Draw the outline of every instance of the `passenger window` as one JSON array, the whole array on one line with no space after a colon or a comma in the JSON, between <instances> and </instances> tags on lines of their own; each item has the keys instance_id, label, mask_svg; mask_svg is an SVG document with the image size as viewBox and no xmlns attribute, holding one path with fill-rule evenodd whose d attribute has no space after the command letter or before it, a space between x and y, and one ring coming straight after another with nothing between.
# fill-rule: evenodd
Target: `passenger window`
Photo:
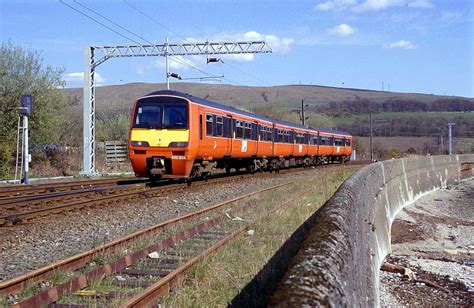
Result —
<instances>
[{"instance_id":1,"label":"passenger window","mask_svg":"<svg viewBox=\"0 0 474 308\"><path fill-rule=\"evenodd\" d=\"M223 134L223 118L221 116L217 116L216 119L216 136L222 136Z\"/></svg>"},{"instance_id":2,"label":"passenger window","mask_svg":"<svg viewBox=\"0 0 474 308\"><path fill-rule=\"evenodd\" d=\"M213 129L212 131L213 125L213 116L210 114L206 114L206 135L208 136L212 136L213 134Z\"/></svg>"},{"instance_id":3,"label":"passenger window","mask_svg":"<svg viewBox=\"0 0 474 308\"><path fill-rule=\"evenodd\" d=\"M236 121L236 138L238 138L243 139L244 135L244 131L243 122L241 121Z\"/></svg>"},{"instance_id":4,"label":"passenger window","mask_svg":"<svg viewBox=\"0 0 474 308\"><path fill-rule=\"evenodd\" d=\"M251 139L251 124L246 122L245 123L245 139Z\"/></svg>"}]
</instances>

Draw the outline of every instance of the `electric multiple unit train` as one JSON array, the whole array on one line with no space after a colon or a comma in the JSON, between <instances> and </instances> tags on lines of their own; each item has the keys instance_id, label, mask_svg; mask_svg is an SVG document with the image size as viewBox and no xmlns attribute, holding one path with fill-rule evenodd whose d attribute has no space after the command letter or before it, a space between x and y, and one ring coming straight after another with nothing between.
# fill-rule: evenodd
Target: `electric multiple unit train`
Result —
<instances>
[{"instance_id":1,"label":"electric multiple unit train","mask_svg":"<svg viewBox=\"0 0 474 308\"><path fill-rule=\"evenodd\" d=\"M301 125L272 119L257 115L176 91L165 90L151 93L134 102L131 120L129 142L129 155L136 176L155 178L177 178L186 179L209 176L216 168L223 168L228 174L233 169L239 171L244 168L249 172L279 169L294 166L309 166L324 163L347 162L352 152L352 136L345 132L332 130L308 128Z\"/></svg>"}]
</instances>

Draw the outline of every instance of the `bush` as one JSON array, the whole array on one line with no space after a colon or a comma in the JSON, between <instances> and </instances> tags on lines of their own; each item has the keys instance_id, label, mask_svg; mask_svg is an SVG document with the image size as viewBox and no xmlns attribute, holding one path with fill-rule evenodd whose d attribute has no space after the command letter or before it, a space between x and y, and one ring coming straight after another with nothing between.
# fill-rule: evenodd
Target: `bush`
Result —
<instances>
[{"instance_id":1,"label":"bush","mask_svg":"<svg viewBox=\"0 0 474 308\"><path fill-rule=\"evenodd\" d=\"M5 179L3 178L7 178L11 176L11 171L13 163L13 159L14 159L12 154L13 150L10 144L4 143L0 143L0 178Z\"/></svg>"},{"instance_id":2,"label":"bush","mask_svg":"<svg viewBox=\"0 0 474 308\"><path fill-rule=\"evenodd\" d=\"M14 46L9 42L1 44L0 51L0 123L1 157L0 177L5 179L11 172L13 150L16 146L16 135L18 116L17 108L20 102L21 95L28 94L32 95L33 101L32 113L29 119L29 126L31 135L30 144L41 144L58 142L60 137L60 128L65 119L61 114L66 102L65 98L58 88L64 85L62 78L62 70L43 65L42 58L38 52L29 50L19 46Z\"/></svg>"}]
</instances>

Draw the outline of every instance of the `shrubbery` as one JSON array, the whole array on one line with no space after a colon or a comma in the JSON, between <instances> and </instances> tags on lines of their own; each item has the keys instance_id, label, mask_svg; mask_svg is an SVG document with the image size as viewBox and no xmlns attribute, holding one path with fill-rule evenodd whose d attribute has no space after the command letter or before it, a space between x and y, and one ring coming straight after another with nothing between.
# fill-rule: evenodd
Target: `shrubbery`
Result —
<instances>
[{"instance_id":1,"label":"shrubbery","mask_svg":"<svg viewBox=\"0 0 474 308\"><path fill-rule=\"evenodd\" d=\"M11 42L1 44L0 53L0 162L0 179L11 177L14 166L18 118L18 108L21 95L30 94L33 98L33 114L29 117L30 145L59 142L60 136L60 127L65 121L62 115L62 110L67 101L58 88L64 85L62 78L62 70L43 65L42 59L39 53L19 46L15 46Z\"/></svg>"}]
</instances>

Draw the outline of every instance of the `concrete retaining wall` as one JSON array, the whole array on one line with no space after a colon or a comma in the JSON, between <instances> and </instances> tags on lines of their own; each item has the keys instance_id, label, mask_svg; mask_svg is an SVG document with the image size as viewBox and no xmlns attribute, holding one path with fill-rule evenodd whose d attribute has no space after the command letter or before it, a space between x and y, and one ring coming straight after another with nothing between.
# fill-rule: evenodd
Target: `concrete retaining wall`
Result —
<instances>
[{"instance_id":1,"label":"concrete retaining wall","mask_svg":"<svg viewBox=\"0 0 474 308\"><path fill-rule=\"evenodd\" d=\"M378 306L379 267L390 250L391 225L397 213L404 207L424 194L459 180L461 175L461 163L474 162L474 155L459 155L457 156L437 156L401 159L381 162L369 165L361 169L344 182L334 196L318 211L315 223L299 251L294 258L269 303L272 306ZM463 175L472 176L472 169L468 174L463 170Z\"/></svg>"}]
</instances>

